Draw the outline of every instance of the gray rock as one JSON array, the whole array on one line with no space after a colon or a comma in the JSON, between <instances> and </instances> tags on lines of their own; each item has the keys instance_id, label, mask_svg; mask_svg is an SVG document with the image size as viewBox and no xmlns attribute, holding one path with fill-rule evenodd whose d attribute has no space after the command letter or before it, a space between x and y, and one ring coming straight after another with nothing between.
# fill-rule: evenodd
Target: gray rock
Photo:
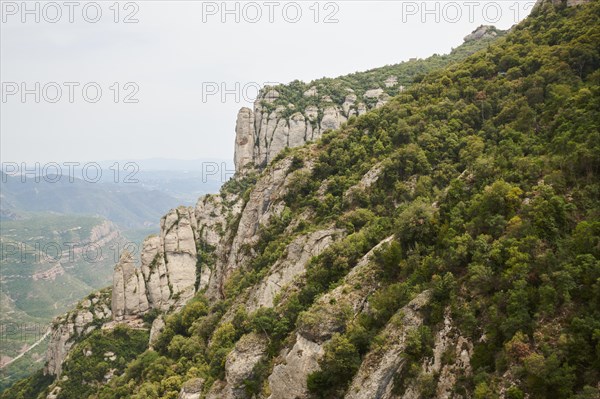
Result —
<instances>
[{"instance_id":1,"label":"gray rock","mask_svg":"<svg viewBox=\"0 0 600 399\"><path fill-rule=\"evenodd\" d=\"M361 365L348 390L345 399L388 399L394 397L392 393L394 375L401 370L405 363L405 359L402 355L406 347L406 339L409 333L423 324L423 317L419 311L429 302L431 292L425 291L416 297L408 304L399 310L386 327L381 335L385 339L386 345L367 354Z\"/></svg>"},{"instance_id":2,"label":"gray rock","mask_svg":"<svg viewBox=\"0 0 600 399\"><path fill-rule=\"evenodd\" d=\"M53 322L50 332L50 339L46 353L46 363L43 371L45 375L53 375L59 377L62 371L62 366L69 353L70 350L74 344L76 337L87 334L95 329L97 323L108 322L112 315L108 307L110 300L110 293L105 290L91 294L90 298L91 302L86 299L79 304L74 310L56 318ZM104 317L97 317L101 315Z\"/></svg>"},{"instance_id":3,"label":"gray rock","mask_svg":"<svg viewBox=\"0 0 600 399\"><path fill-rule=\"evenodd\" d=\"M218 258L216 266L207 288L207 296L211 298L221 297L224 282L234 271L245 266L252 255L243 249L252 247L258 239L257 232L260 225L267 226L270 218L282 210L282 197L287 190L286 185L289 179L288 170L292 160L288 158L271 166L268 173L263 174L254 187L247 202L244 207L236 231L232 231L233 237L230 246L225 246L221 249L228 252L222 254L222 258ZM279 203L272 203L276 198Z\"/></svg>"},{"instance_id":4,"label":"gray rock","mask_svg":"<svg viewBox=\"0 0 600 399\"><path fill-rule=\"evenodd\" d=\"M201 395L203 388L205 380L201 378L194 378L189 380L184 383L178 396L178 399L199 399Z\"/></svg>"},{"instance_id":5,"label":"gray rock","mask_svg":"<svg viewBox=\"0 0 600 399\"><path fill-rule=\"evenodd\" d=\"M122 255L114 270L113 281L112 301L111 302L113 316L115 320L134 317L147 311L148 309L148 300L146 294L146 285L144 279L140 270L135 266L134 261L130 253L125 250Z\"/></svg>"},{"instance_id":6,"label":"gray rock","mask_svg":"<svg viewBox=\"0 0 600 399\"><path fill-rule=\"evenodd\" d=\"M308 97L314 97L318 95L317 88L314 86L311 87L311 88L303 93L303 96Z\"/></svg>"},{"instance_id":7,"label":"gray rock","mask_svg":"<svg viewBox=\"0 0 600 399\"><path fill-rule=\"evenodd\" d=\"M244 107L238 113L236 125L236 135L234 153L234 162L236 170L241 170L244 166L253 161L254 135L254 112L248 108Z\"/></svg>"},{"instance_id":8,"label":"gray rock","mask_svg":"<svg viewBox=\"0 0 600 399\"><path fill-rule=\"evenodd\" d=\"M271 393L268 399L286 399L290 398L303 399L308 397L306 381L308 375L320 369L318 361L323 355L324 352L322 346L307 339L297 333L295 345L285 354L283 362L276 365L268 379Z\"/></svg>"},{"instance_id":9,"label":"gray rock","mask_svg":"<svg viewBox=\"0 0 600 399\"><path fill-rule=\"evenodd\" d=\"M159 236L154 235L145 239L142 246L141 257L141 270L144 278L149 305L150 308L154 308L162 310L167 310L170 304L169 299L171 295L169 288L167 272L163 247Z\"/></svg>"},{"instance_id":10,"label":"gray rock","mask_svg":"<svg viewBox=\"0 0 600 399\"><path fill-rule=\"evenodd\" d=\"M491 37L495 37L497 34L495 28L495 27L487 25L481 25L475 30L464 38L464 42L467 42L484 38Z\"/></svg>"},{"instance_id":11,"label":"gray rock","mask_svg":"<svg viewBox=\"0 0 600 399\"><path fill-rule=\"evenodd\" d=\"M384 81L384 85L389 88L392 87L396 86L398 82L398 80L396 76L390 76Z\"/></svg>"},{"instance_id":12,"label":"gray rock","mask_svg":"<svg viewBox=\"0 0 600 399\"><path fill-rule=\"evenodd\" d=\"M366 91L363 95L363 97L368 98L379 98L384 92L384 90L380 88L376 88L374 89L370 89Z\"/></svg>"},{"instance_id":13,"label":"gray rock","mask_svg":"<svg viewBox=\"0 0 600 399\"><path fill-rule=\"evenodd\" d=\"M253 333L242 336L236 344L234 348L227 357L225 367L225 381L219 384L215 384L207 396L207 399L226 399L249 398L245 391L244 381L250 379L253 374L254 367L265 354L267 347L267 340L263 336Z\"/></svg>"},{"instance_id":14,"label":"gray rock","mask_svg":"<svg viewBox=\"0 0 600 399\"><path fill-rule=\"evenodd\" d=\"M286 256L279 259L271 268L267 276L257 287L253 289L247 302L247 307L249 312L253 312L260 307L272 307L274 298L289 284L305 272L307 264L313 256L317 256L330 245L339 237L342 236L343 230L332 228L318 231L305 235L299 236L290 243L286 249Z\"/></svg>"},{"instance_id":15,"label":"gray rock","mask_svg":"<svg viewBox=\"0 0 600 399\"><path fill-rule=\"evenodd\" d=\"M298 108L296 104L278 105L274 110L272 105L280 96L276 90L265 88L258 96L254 104L254 109L242 108L238 113L236 128L236 142L234 159L236 171L244 173L246 166L253 164L257 167L263 168L277 156L284 148L301 146L310 141L317 140L323 132L330 129L337 130L350 116L363 114L368 110L364 103L356 105L357 97L350 88L342 104L336 104L329 95L320 97L318 106L311 105L303 109ZM367 90L364 96L378 99L379 107L387 101L382 88ZM317 90L314 86L302 94L306 97L317 97ZM289 109L297 111L290 115Z\"/></svg>"},{"instance_id":16,"label":"gray rock","mask_svg":"<svg viewBox=\"0 0 600 399\"><path fill-rule=\"evenodd\" d=\"M151 349L153 345L157 340L160 335L160 333L164 330L165 324L164 320L162 315L159 315L153 322L151 328L149 338L149 346Z\"/></svg>"},{"instance_id":17,"label":"gray rock","mask_svg":"<svg viewBox=\"0 0 600 399\"><path fill-rule=\"evenodd\" d=\"M172 304L180 306L186 302L194 295L195 289L197 255L195 237L192 224L195 223L194 209L186 207L180 207L171 211L161 219L161 242L164 248L165 263L168 280L168 285L170 289Z\"/></svg>"},{"instance_id":18,"label":"gray rock","mask_svg":"<svg viewBox=\"0 0 600 399\"><path fill-rule=\"evenodd\" d=\"M376 250L393 238L388 237L376 246L363 257L345 278L343 283L335 289L320 297L312 307L301 315L298 324L295 345L288 351L284 350L280 356L282 360L275 365L268 380L271 391L270 399L297 398L308 398L306 381L309 374L320 369L318 362L322 356L324 344L328 341L335 332L340 332L344 328L347 317L354 317L346 313L348 309L356 315L364 310L367 298L378 284L377 274L369 265L370 260Z\"/></svg>"}]
</instances>

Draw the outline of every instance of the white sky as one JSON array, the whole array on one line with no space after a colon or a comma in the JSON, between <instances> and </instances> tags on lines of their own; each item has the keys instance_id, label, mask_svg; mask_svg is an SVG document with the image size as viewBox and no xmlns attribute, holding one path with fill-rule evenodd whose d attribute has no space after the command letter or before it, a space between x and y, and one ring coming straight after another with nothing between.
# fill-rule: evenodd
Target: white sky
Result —
<instances>
[{"instance_id":1,"label":"white sky","mask_svg":"<svg viewBox=\"0 0 600 399\"><path fill-rule=\"evenodd\" d=\"M268 2L227 2L228 9L238 8L239 23L235 23L235 14L222 15L223 2L182 1L150 1L120 2L119 23L114 23L114 1L97 1L103 15L96 24L84 20L83 7L89 2L74 2L73 23L69 22L69 6L60 1L49 7L43 2L28 1L29 8L39 7L40 22L34 22L35 14L22 14L22 2L1 1L2 23L0 33L0 77L2 84L0 155L2 162L55 162L118 159L134 160L155 157L183 159L214 158L232 159L236 112L242 106L250 106L251 102L230 94L222 101L219 93L203 99L203 85L223 84L230 89L248 87L247 94L254 94L254 85L269 82L288 82L295 79L307 81L325 76L331 77L402 61L412 57L426 57L434 53L446 53L461 43L463 37L482 24L492 24L505 30L530 12L532 1L440 1L333 1L276 2L271 7ZM103 91L98 103L87 103L82 95L82 85L95 81ZM22 103L21 93L9 94L23 83L35 92L35 82L40 82L40 103L30 93ZM122 103L123 95L132 92L121 87L129 81L139 86L138 103ZM55 89L50 84L44 97L42 86L55 81L62 89L62 98L56 103L49 103L55 96ZM115 82L121 83L120 102L115 104L110 86ZM121 19L134 10L138 23L124 24ZM68 88L63 82L75 82L73 103L69 103ZM85 14L89 20L95 17L95 4L90 4ZM297 4L302 12L299 22L292 22ZM333 12L337 23L324 23L323 18ZM256 24L246 20L255 18L257 8L262 11L262 17ZM50 23L59 8L63 15L57 23ZM269 8L274 6L273 23L269 23ZM435 11L425 16L424 7ZM319 23L313 21L319 8ZM498 10L500 19L495 21Z\"/></svg>"}]
</instances>

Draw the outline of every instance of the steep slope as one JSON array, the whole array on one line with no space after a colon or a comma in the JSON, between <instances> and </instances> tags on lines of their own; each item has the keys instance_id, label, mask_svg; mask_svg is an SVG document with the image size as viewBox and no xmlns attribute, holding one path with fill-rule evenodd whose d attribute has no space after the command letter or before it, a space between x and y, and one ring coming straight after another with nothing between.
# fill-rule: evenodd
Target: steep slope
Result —
<instances>
[{"instance_id":1,"label":"steep slope","mask_svg":"<svg viewBox=\"0 0 600 399\"><path fill-rule=\"evenodd\" d=\"M72 308L81 298L94 290L111 283L115 258L120 248L125 247L130 241L116 225L102 218L86 216L35 214L29 214L21 220L3 220L0 225L0 294L0 317L2 349L2 358L0 362L0 387L5 387L43 366L46 338L32 350L32 346L45 335L53 318Z\"/></svg>"},{"instance_id":2,"label":"steep slope","mask_svg":"<svg viewBox=\"0 0 600 399\"><path fill-rule=\"evenodd\" d=\"M123 276L112 289L114 321L103 325L124 335L152 325L151 348L128 363L95 367L81 354L105 343L100 335L70 336L71 349L64 360L61 377L44 389L44 380L34 377L2 395L8 398L28 391L28 397L97 398L412 398L423 397L526 398L597 398L600 379L600 203L600 122L597 117L600 106L600 3L596 1L574 7L544 2L505 38L461 62L431 73L383 105L358 117L353 116L338 130L325 134L317 142L281 152L262 170L249 169L226 184L219 195L203 197L194 208L178 208L163 219L160 236L148 238L140 270L131 268L125 255L115 270ZM66 372L86 367L91 368L85 377ZM116 348L123 341L113 336ZM187 277L195 266L195 279Z\"/></svg>"}]
</instances>

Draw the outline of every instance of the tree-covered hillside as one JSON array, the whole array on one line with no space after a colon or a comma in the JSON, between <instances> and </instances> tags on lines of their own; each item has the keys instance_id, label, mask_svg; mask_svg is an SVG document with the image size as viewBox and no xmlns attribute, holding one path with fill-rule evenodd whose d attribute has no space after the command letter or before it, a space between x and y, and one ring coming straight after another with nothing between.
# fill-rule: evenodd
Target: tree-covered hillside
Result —
<instances>
[{"instance_id":1,"label":"tree-covered hillside","mask_svg":"<svg viewBox=\"0 0 600 399\"><path fill-rule=\"evenodd\" d=\"M492 26L481 26L470 35L465 38L464 42L447 54L435 54L424 59L413 59L396 64L376 68L333 78L324 77L307 83L297 80L287 84L282 84L272 87L281 95L272 103L263 103L268 109L274 109L278 106L288 108L290 104L294 105L286 111L290 114L298 110L304 110L311 105L321 108L326 104L343 104L349 93L354 93L359 103L364 102L368 109L372 108L378 101L377 95L369 97L364 95L370 90L381 89L386 95L395 96L414 83L420 81L429 72L463 60L468 56L488 46L500 38L506 35L507 31L500 30ZM307 95L313 90L318 95Z\"/></svg>"},{"instance_id":2,"label":"tree-covered hillside","mask_svg":"<svg viewBox=\"0 0 600 399\"><path fill-rule=\"evenodd\" d=\"M127 364L123 373L104 385L95 379L95 365L89 364L91 379L74 389L72 383L57 380L58 398L175 398L179 397L240 398L419 398L596 399L600 393L600 4L594 1L573 8L545 2L503 39L459 63L430 73L384 106L350 120L341 129L326 134L319 142L282 152L264 171L227 182L221 195L240 195L247 207L260 189L269 192L269 206L280 210L258 228L258 241L251 247L240 247L239 268L227 271L220 301L210 300L201 292L179 312L166 316L166 326L154 346ZM325 229L335 232L332 244L309 259L305 272L283 287L273 299L273 306L248 306L281 261L292 255L296 239ZM3 394L3 398L31 397L36 388L45 398L44 385L35 376ZM260 184L283 175L287 182L281 199ZM67 360L64 370L79 370L85 358L78 355ZM212 259L218 255L209 247L202 247L201 258ZM236 220L231 221L232 230L245 228Z\"/></svg>"}]
</instances>

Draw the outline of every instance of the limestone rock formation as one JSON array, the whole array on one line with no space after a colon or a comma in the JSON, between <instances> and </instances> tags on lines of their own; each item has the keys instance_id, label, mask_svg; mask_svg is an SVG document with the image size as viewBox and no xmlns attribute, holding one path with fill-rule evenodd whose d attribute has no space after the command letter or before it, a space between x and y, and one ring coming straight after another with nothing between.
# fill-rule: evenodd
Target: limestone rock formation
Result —
<instances>
[{"instance_id":1,"label":"limestone rock formation","mask_svg":"<svg viewBox=\"0 0 600 399\"><path fill-rule=\"evenodd\" d=\"M453 389L458 380L462 377L468 377L471 373L470 359L473 354L473 345L470 340L462 336L459 331L454 325L448 308L444 318L443 326L435 335L433 350L433 355L429 358L424 359L421 372L422 375L437 376L436 393L436 398L445 399L450 399L453 394ZM415 397L419 397L420 391L417 383L415 382L408 387L403 396L404 398ZM454 361L444 360L443 356L449 354L453 355L449 357Z\"/></svg>"},{"instance_id":2,"label":"limestone rock formation","mask_svg":"<svg viewBox=\"0 0 600 399\"><path fill-rule=\"evenodd\" d=\"M157 309L163 311L179 307L186 303L195 293L197 262L196 233L197 225L196 212L194 208L180 207L171 211L161 219L161 228L160 235L147 237L143 244L141 255L141 267L137 268L131 255L125 252L115 267L113 280L112 303L112 312L116 321L139 316L151 309Z\"/></svg>"},{"instance_id":3,"label":"limestone rock formation","mask_svg":"<svg viewBox=\"0 0 600 399\"><path fill-rule=\"evenodd\" d=\"M92 294L86 299L80 302L73 311L57 318L53 322L50 334L51 337L46 354L46 364L44 368L44 374L49 375L60 376L62 370L62 366L71 348L74 344L78 336L88 333L96 329L99 324L109 321L112 315L110 308L110 290L103 290Z\"/></svg>"},{"instance_id":4,"label":"limestone rock formation","mask_svg":"<svg viewBox=\"0 0 600 399\"><path fill-rule=\"evenodd\" d=\"M376 276L372 269L368 267L369 262L376 250L390 241L393 237L388 237L376 246L362 258L346 277L340 286L324 295L300 318L294 346L290 349L284 349L280 356L281 361L276 364L268 380L271 393L269 399L302 398L308 398L306 382L308 375L313 372L319 370L318 362L324 352L324 344L331 338L333 334L342 330L345 324L346 310L350 309L354 316L363 311L369 295L378 284Z\"/></svg>"},{"instance_id":5,"label":"limestone rock formation","mask_svg":"<svg viewBox=\"0 0 600 399\"><path fill-rule=\"evenodd\" d=\"M311 258L318 255L342 235L343 231L339 229L326 229L300 236L291 242L286 249L286 256L277 261L271 268L267 277L262 281L260 285L253 290L247 303L248 311L254 311L261 307L272 307L274 299L283 289L287 285L304 273L307 265Z\"/></svg>"},{"instance_id":6,"label":"limestone rock formation","mask_svg":"<svg viewBox=\"0 0 600 399\"><path fill-rule=\"evenodd\" d=\"M211 391L207 394L207 399L227 399L246 398L244 382L252 377L255 366L265 353L267 345L267 341L265 337L254 333L244 335L236 344L234 348L227 357L225 365L225 381L223 381L213 384Z\"/></svg>"},{"instance_id":7,"label":"limestone rock formation","mask_svg":"<svg viewBox=\"0 0 600 399\"><path fill-rule=\"evenodd\" d=\"M301 335L297 333L295 345L283 355L284 361L274 367L273 371L269 377L269 383L271 394L268 399L307 398L307 381L306 376L313 372L319 370L318 360L323 356L324 352L322 346L305 338Z\"/></svg>"},{"instance_id":8,"label":"limestone rock formation","mask_svg":"<svg viewBox=\"0 0 600 399\"><path fill-rule=\"evenodd\" d=\"M280 97L279 91L266 87L260 94L254 103L253 111L245 107L238 112L236 127L236 142L234 159L236 171L243 171L246 165L254 164L259 167L263 167L271 161L286 147L298 147L310 141L317 140L327 130L339 128L350 116L363 114L370 108L382 106L388 101L389 97L382 88L373 88L362 93L362 97L375 101L369 106L359 100L360 96L350 89L342 102L337 103L329 96L324 96L317 100L319 105L310 104L301 109L296 108L296 104L274 105ZM306 98L318 98L318 89L313 86L302 94ZM386 89L393 88L398 82L391 77L385 84Z\"/></svg>"},{"instance_id":9,"label":"limestone rock formation","mask_svg":"<svg viewBox=\"0 0 600 399\"><path fill-rule=\"evenodd\" d=\"M484 38L493 37L497 36L496 28L492 26L488 25L481 25L474 31L468 35L464 38L464 42L467 42L477 40Z\"/></svg>"},{"instance_id":10,"label":"limestone rock formation","mask_svg":"<svg viewBox=\"0 0 600 399\"><path fill-rule=\"evenodd\" d=\"M244 107L238 113L236 125L236 137L234 155L234 162L236 170L240 170L245 165L253 161L253 152L254 144L253 140L254 124L254 113L248 108Z\"/></svg>"},{"instance_id":11,"label":"limestone rock formation","mask_svg":"<svg viewBox=\"0 0 600 399\"><path fill-rule=\"evenodd\" d=\"M146 285L146 291L148 298L149 307L162 310L167 310L169 306L169 300L171 295L165 262L164 250L161 244L161 240L159 236L154 235L146 238L143 243L141 254L141 270L144 277L144 281Z\"/></svg>"},{"instance_id":12,"label":"limestone rock formation","mask_svg":"<svg viewBox=\"0 0 600 399\"><path fill-rule=\"evenodd\" d=\"M200 398L204 384L204 379L198 378L194 378L189 380L184 383L178 396L178 399L200 399Z\"/></svg>"},{"instance_id":13,"label":"limestone rock formation","mask_svg":"<svg viewBox=\"0 0 600 399\"><path fill-rule=\"evenodd\" d=\"M431 294L428 290L417 296L407 305L400 309L388 324L382 335L388 344L381 349L377 349L368 354L362 363L347 392L345 399L370 399L375 398L386 399L394 397L392 393L393 383L393 376L403 367L405 360L402 355L407 343L406 339L410 331L422 325L423 317L419 311L428 303Z\"/></svg>"},{"instance_id":14,"label":"limestone rock formation","mask_svg":"<svg viewBox=\"0 0 600 399\"><path fill-rule=\"evenodd\" d=\"M232 231L233 235L230 246L222 246L220 251L224 252L215 267L215 273L211 276L207 291L207 295L212 298L222 296L222 289L224 281L230 276L232 272L244 266L252 255L243 249L251 247L258 239L257 232L260 225L267 226L271 217L280 213L283 209L283 196L287 189L290 174L288 172L292 159L286 159L272 166L257 182L240 214L236 232Z\"/></svg>"},{"instance_id":15,"label":"limestone rock formation","mask_svg":"<svg viewBox=\"0 0 600 399\"><path fill-rule=\"evenodd\" d=\"M197 261L196 257L197 253L196 248L195 233L196 221L193 208L180 207L171 211L161 219L161 243L163 247L166 269L171 297L174 303L186 303L194 294L194 287L196 279L196 265Z\"/></svg>"},{"instance_id":16,"label":"limestone rock formation","mask_svg":"<svg viewBox=\"0 0 600 399\"><path fill-rule=\"evenodd\" d=\"M122 255L114 270L113 281L112 299L111 303L113 318L117 320L134 317L147 311L148 309L148 302L146 292L146 286L141 271L136 267L132 256L129 252L125 251Z\"/></svg>"},{"instance_id":17,"label":"limestone rock formation","mask_svg":"<svg viewBox=\"0 0 600 399\"><path fill-rule=\"evenodd\" d=\"M157 340L160 334L163 330L165 326L165 322L163 317L164 316L160 315L152 322L149 339L149 346L151 349L153 345Z\"/></svg>"}]
</instances>

